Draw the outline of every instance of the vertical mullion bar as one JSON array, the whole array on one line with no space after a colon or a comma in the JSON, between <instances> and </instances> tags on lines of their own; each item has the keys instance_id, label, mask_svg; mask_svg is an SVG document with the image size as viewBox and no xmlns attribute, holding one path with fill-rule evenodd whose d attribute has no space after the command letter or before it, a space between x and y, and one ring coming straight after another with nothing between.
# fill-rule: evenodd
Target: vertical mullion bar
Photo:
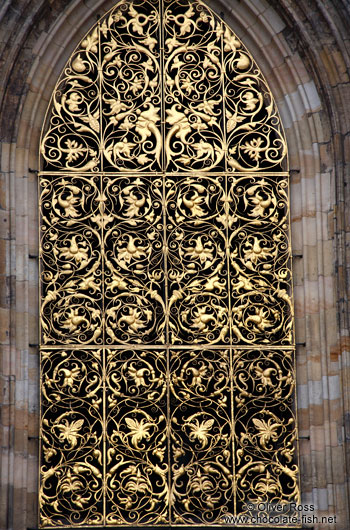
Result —
<instances>
[{"instance_id":1,"label":"vertical mullion bar","mask_svg":"<svg viewBox=\"0 0 350 530\"><path fill-rule=\"evenodd\" d=\"M99 93L100 137L100 168L101 172L100 177L100 200L99 205L101 216L104 212L104 205L101 199L104 197L103 182L104 175L103 170L103 151L102 147L103 141L103 123L102 116L103 112L102 101L102 64L101 41L101 34L100 21L98 24L99 32L98 30L99 42L98 67ZM105 287L104 282L105 278L104 267L105 252L104 243L104 223L102 220L101 227L101 257L102 291L102 328L103 344L105 344Z\"/></svg>"},{"instance_id":2,"label":"vertical mullion bar","mask_svg":"<svg viewBox=\"0 0 350 530\"><path fill-rule=\"evenodd\" d=\"M164 62L164 25L163 21L164 17L164 11L163 0L159 0L159 31L160 53L160 92L161 102L161 122L162 144L161 168L163 175L166 170L166 160L164 147L165 145L165 88L164 79L165 75Z\"/></svg>"},{"instance_id":3,"label":"vertical mullion bar","mask_svg":"<svg viewBox=\"0 0 350 530\"><path fill-rule=\"evenodd\" d=\"M162 193L163 197L162 201L163 215L163 235L164 239L163 243L164 265L164 291L166 312L165 317L165 343L169 345L169 327L168 304L168 288L167 265L167 222L166 199L165 201L166 191L165 183L166 179L165 154L164 148L165 144L165 98L164 75L165 77L164 68L164 37L163 14L163 1L159 0L159 30L160 52L160 86L161 108L161 122L162 144L162 178L163 182Z\"/></svg>"},{"instance_id":4,"label":"vertical mullion bar","mask_svg":"<svg viewBox=\"0 0 350 530\"><path fill-rule=\"evenodd\" d=\"M103 437L102 442L103 444L102 450L103 498L103 524L106 525L106 374L105 363L106 349L103 347L102 352L102 419L103 424L102 427ZM99 148L100 152L100 168L101 172L100 179L100 200L99 204L100 212L102 215L104 211L104 206L102 200L101 200L104 195L103 190L103 166L103 151L102 147L103 143L103 121L102 117L103 113L102 102L102 61L101 38L101 33L100 20L98 23L98 36L99 42L98 57L99 103L100 140L100 144ZM105 344L105 286L104 261L105 257L104 240L104 224L102 221L100 230L101 240L101 250L102 300L102 308L101 306L102 316L101 322L102 328L103 344Z\"/></svg>"},{"instance_id":5,"label":"vertical mullion bar","mask_svg":"<svg viewBox=\"0 0 350 530\"><path fill-rule=\"evenodd\" d=\"M102 453L103 471L102 469L103 477L103 524L106 525L106 442L106 382L106 350L104 347L102 350L102 372L103 382L102 386L103 398L102 396L103 402L103 449Z\"/></svg>"},{"instance_id":6,"label":"vertical mullion bar","mask_svg":"<svg viewBox=\"0 0 350 530\"><path fill-rule=\"evenodd\" d=\"M168 465L168 519L170 527L171 525L171 516L172 512L171 501L171 444L170 421L170 370L169 347L169 324L168 301L168 286L167 263L167 233L166 188L165 184L166 180L166 175L165 139L165 88L164 81L165 77L164 54L164 11L163 0L159 0L159 31L160 53L160 86L161 108L161 133L162 141L161 160L162 168L162 190L163 198L162 202L163 214L163 229L164 277L165 316L165 332L166 354L166 417Z\"/></svg>"},{"instance_id":7,"label":"vertical mullion bar","mask_svg":"<svg viewBox=\"0 0 350 530\"><path fill-rule=\"evenodd\" d=\"M224 177L225 181L225 198L226 234L226 249L227 271L227 289L228 297L229 319L230 349L229 347L229 364L230 404L232 447L232 462L233 484L233 508L234 514L235 516L237 511L236 504L236 477L235 454L235 439L234 406L233 379L233 365L232 358L233 354L232 339L232 318L230 272L230 256L229 233L229 218L230 212L228 198L229 190L227 156L227 133L226 128L225 79L224 47L223 36L223 32L222 30L220 39L221 51L221 65L222 71L221 75L222 83L222 103L223 115L222 128L225 151L225 173ZM222 28L224 23L221 21Z\"/></svg>"}]
</instances>

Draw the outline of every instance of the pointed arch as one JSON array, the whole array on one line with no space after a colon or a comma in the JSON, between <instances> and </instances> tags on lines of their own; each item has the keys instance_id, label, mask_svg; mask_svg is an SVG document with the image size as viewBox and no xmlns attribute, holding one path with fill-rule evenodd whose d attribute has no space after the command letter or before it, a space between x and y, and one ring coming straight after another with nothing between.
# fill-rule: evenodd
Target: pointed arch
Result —
<instances>
[{"instance_id":1,"label":"pointed arch","mask_svg":"<svg viewBox=\"0 0 350 530\"><path fill-rule=\"evenodd\" d=\"M249 512L245 501L287 502L298 500L297 468L294 458L296 432L294 406L293 314L291 296L287 147L276 105L258 66L235 34L200 1L138 1L118 3L84 38L68 62L54 92L41 141L41 257L42 415L41 506L42 526L223 523L226 516Z\"/></svg>"}]
</instances>

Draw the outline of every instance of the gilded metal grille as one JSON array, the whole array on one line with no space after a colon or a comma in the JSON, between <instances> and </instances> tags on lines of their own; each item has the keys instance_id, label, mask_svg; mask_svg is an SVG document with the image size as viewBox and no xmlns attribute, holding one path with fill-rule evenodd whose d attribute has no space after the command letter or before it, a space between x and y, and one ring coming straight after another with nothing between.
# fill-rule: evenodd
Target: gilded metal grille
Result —
<instances>
[{"instance_id":1,"label":"gilded metal grille","mask_svg":"<svg viewBox=\"0 0 350 530\"><path fill-rule=\"evenodd\" d=\"M41 213L41 465L40 511L42 527L83 526L225 524L225 515L250 513L246 501L288 504L299 499L296 457L295 389L286 144L275 102L255 62L232 30L200 1L136 0L119 2L83 39L67 64L53 94L41 143L40 201Z\"/></svg>"}]
</instances>

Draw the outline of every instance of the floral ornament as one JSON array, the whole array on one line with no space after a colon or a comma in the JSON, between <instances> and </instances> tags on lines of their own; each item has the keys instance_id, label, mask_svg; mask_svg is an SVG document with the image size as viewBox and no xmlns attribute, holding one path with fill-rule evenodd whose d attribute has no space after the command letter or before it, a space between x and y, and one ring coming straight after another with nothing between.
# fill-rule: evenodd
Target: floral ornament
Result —
<instances>
[{"instance_id":1,"label":"floral ornament","mask_svg":"<svg viewBox=\"0 0 350 530\"><path fill-rule=\"evenodd\" d=\"M109 121L112 125L118 125L118 122L124 118L129 115L133 108L133 106L130 106L124 102L118 99L113 99L105 98L105 102L110 106L110 111L108 112L105 111L105 116L110 116Z\"/></svg>"},{"instance_id":2,"label":"floral ornament","mask_svg":"<svg viewBox=\"0 0 350 530\"><path fill-rule=\"evenodd\" d=\"M129 205L126 212L126 216L130 218L136 217L139 216L140 209L144 206L146 200L145 196L141 196L141 198L140 198L131 191L128 195L128 197L126 197L125 202Z\"/></svg>"},{"instance_id":3,"label":"floral ornament","mask_svg":"<svg viewBox=\"0 0 350 530\"><path fill-rule=\"evenodd\" d=\"M131 442L135 448L140 449L139 443L144 439L148 441L151 436L150 432L150 428L155 426L154 422L147 421L147 419L143 418L139 421L135 419L129 418L128 417L124 419L130 431L127 435L131 437ZM141 447L144 448L144 445Z\"/></svg>"},{"instance_id":4,"label":"floral ornament","mask_svg":"<svg viewBox=\"0 0 350 530\"><path fill-rule=\"evenodd\" d=\"M78 144L79 143L75 140L66 140L65 144L67 148L65 150L63 147L62 152L68 153L66 158L68 163L69 163L76 160L86 152L86 148L84 148L83 144Z\"/></svg>"},{"instance_id":5,"label":"floral ornament","mask_svg":"<svg viewBox=\"0 0 350 530\"><path fill-rule=\"evenodd\" d=\"M200 386L202 382L202 379L206 377L208 372L208 368L203 362L200 367L196 368L192 366L188 367L186 371L190 373L192 373L192 381L189 386L197 387L195 386Z\"/></svg>"},{"instance_id":6,"label":"floral ornament","mask_svg":"<svg viewBox=\"0 0 350 530\"><path fill-rule=\"evenodd\" d=\"M201 306L203 307L198 307L194 312L193 326L202 332L203 331L207 329L210 322L217 323L217 320L215 316L211 313L210 313L206 311L210 310L208 306Z\"/></svg>"},{"instance_id":7,"label":"floral ornament","mask_svg":"<svg viewBox=\"0 0 350 530\"><path fill-rule=\"evenodd\" d=\"M204 420L200 423L196 415L187 419L185 425L189 427L190 429L189 439L192 441L198 440L201 444L201 448L204 449L208 445L209 439L212 435L209 433L214 423L214 419Z\"/></svg>"},{"instance_id":8,"label":"floral ornament","mask_svg":"<svg viewBox=\"0 0 350 530\"><path fill-rule=\"evenodd\" d=\"M244 251L244 258L246 266L250 268L250 269L254 269L253 265L256 265L259 260L264 260L276 257L278 250L276 246L273 247L261 246L261 240L257 237L253 237L253 243L247 241L244 246L243 253Z\"/></svg>"},{"instance_id":9,"label":"floral ornament","mask_svg":"<svg viewBox=\"0 0 350 530\"><path fill-rule=\"evenodd\" d=\"M106 148L106 154L113 150L114 161L115 163L119 159L123 160L127 160L131 158L131 149L137 145L133 142L128 141L127 138L122 139L124 140L119 141L114 144L110 144L110 146Z\"/></svg>"},{"instance_id":10,"label":"floral ornament","mask_svg":"<svg viewBox=\"0 0 350 530\"><path fill-rule=\"evenodd\" d=\"M241 48L242 44L239 40L230 29L230 28L226 26L225 28L224 35L224 51L227 52L231 52L236 53L237 49ZM221 26L220 29L221 31Z\"/></svg>"},{"instance_id":11,"label":"floral ornament","mask_svg":"<svg viewBox=\"0 0 350 530\"><path fill-rule=\"evenodd\" d=\"M77 475L72 475L71 469L68 469L66 474L60 483L60 491L66 494L69 493L73 493L72 502L79 508L83 509L84 507L83 505L88 503L91 498L91 494L89 494L85 497L83 497L77 493L84 490L84 486L82 481L78 479Z\"/></svg>"},{"instance_id":12,"label":"floral ornament","mask_svg":"<svg viewBox=\"0 0 350 530\"><path fill-rule=\"evenodd\" d=\"M236 125L244 121L245 117L241 115L238 115L238 111L236 110L235 114L228 110L226 110L227 123L226 124L227 133L229 133L233 131L236 127Z\"/></svg>"},{"instance_id":13,"label":"floral ornament","mask_svg":"<svg viewBox=\"0 0 350 530\"><path fill-rule=\"evenodd\" d=\"M272 375L276 375L277 370L276 369L271 367L263 369L261 366L261 363L257 363L254 369L256 377L260 379L264 387L268 386L272 387L274 386L272 382L271 377Z\"/></svg>"},{"instance_id":14,"label":"floral ornament","mask_svg":"<svg viewBox=\"0 0 350 530\"><path fill-rule=\"evenodd\" d=\"M129 468L121 473L121 477L128 476L129 478L125 486L126 491L130 491L132 493L138 493L145 494L152 491L151 485L144 475L138 466L130 466ZM128 500L130 501L126 504L126 508L131 509L132 505L131 499Z\"/></svg>"},{"instance_id":15,"label":"floral ornament","mask_svg":"<svg viewBox=\"0 0 350 530\"><path fill-rule=\"evenodd\" d=\"M191 131L192 127L189 122L188 117L189 112L187 109L182 112L180 111L181 107L179 104L174 104L170 109L166 109L168 116L165 121L170 124L171 128L168 133L166 143L168 150L170 150L170 140L174 135L181 140L182 143L187 143L187 136ZM206 128L205 124L198 125L199 128Z\"/></svg>"},{"instance_id":16,"label":"floral ornament","mask_svg":"<svg viewBox=\"0 0 350 530\"><path fill-rule=\"evenodd\" d=\"M179 26L179 36L183 36L190 32L192 28L196 28L197 26L196 22L193 19L195 12L192 5L183 14L175 16L170 14L167 15L167 20L176 22L174 23Z\"/></svg>"},{"instance_id":17,"label":"floral ornament","mask_svg":"<svg viewBox=\"0 0 350 530\"><path fill-rule=\"evenodd\" d=\"M187 247L187 252L185 253L185 257L189 257L193 259L199 259L201 263L209 262L208 265L210 264L213 259L213 252L214 248L211 242L207 243L205 247L202 242L202 236L199 236L196 241L195 247Z\"/></svg>"},{"instance_id":18,"label":"floral ornament","mask_svg":"<svg viewBox=\"0 0 350 530\"><path fill-rule=\"evenodd\" d=\"M213 485L212 482L207 474L202 474L200 469L199 468L196 474L193 478L191 482L192 490L195 493L200 493L209 491L213 489Z\"/></svg>"},{"instance_id":19,"label":"floral ornament","mask_svg":"<svg viewBox=\"0 0 350 530\"><path fill-rule=\"evenodd\" d=\"M74 363L72 368L70 369L65 368L61 368L58 370L58 374L64 376L62 387L68 387L73 388L75 382L80 380L81 378L81 369L78 365L77 363ZM54 373L54 379L55 377L55 371Z\"/></svg>"},{"instance_id":20,"label":"floral ornament","mask_svg":"<svg viewBox=\"0 0 350 530\"><path fill-rule=\"evenodd\" d=\"M148 22L147 17L145 17L141 14L138 13L131 3L129 7L129 11L130 19L128 22L128 26L131 26L132 31L140 35L144 35L144 28L147 24Z\"/></svg>"},{"instance_id":21,"label":"floral ornament","mask_svg":"<svg viewBox=\"0 0 350 530\"><path fill-rule=\"evenodd\" d=\"M61 165L66 169L74 171L89 171L94 169L98 164L97 152L96 150L86 146L74 139L68 139L55 150L49 150L47 153L43 143L41 147L41 152L43 156L49 163L52 161L52 163ZM81 157L85 157L85 164L79 165L77 166L72 164L80 159ZM75 124L77 130L82 131L84 126ZM53 153L56 157L51 160L49 156ZM49 132L48 132L44 141L49 137Z\"/></svg>"},{"instance_id":22,"label":"floral ornament","mask_svg":"<svg viewBox=\"0 0 350 530\"><path fill-rule=\"evenodd\" d=\"M124 321L128 325L128 329L130 333L135 334L141 329L145 328L147 322L149 322L152 316L152 311L145 309L142 313L140 309L131 307L129 307L128 310L129 311L128 315L122 316L118 321L118 327L122 327ZM144 312L146 320L141 319Z\"/></svg>"},{"instance_id":23,"label":"floral ornament","mask_svg":"<svg viewBox=\"0 0 350 530\"><path fill-rule=\"evenodd\" d=\"M148 368L145 368L137 369L134 367L134 363L130 363L130 365L128 369L128 373L132 379L134 379L135 383L137 387L141 386L146 386L146 383L144 378L144 374L149 374L149 372Z\"/></svg>"},{"instance_id":24,"label":"floral ornament","mask_svg":"<svg viewBox=\"0 0 350 530\"><path fill-rule=\"evenodd\" d=\"M139 259L147 256L147 251L149 250L149 246L137 246L136 241L138 239L128 234L129 241L126 247L122 247L118 249L118 261L119 263L123 262L125 264L130 264L132 259ZM124 243L120 242L119 244L121 245Z\"/></svg>"},{"instance_id":25,"label":"floral ornament","mask_svg":"<svg viewBox=\"0 0 350 530\"><path fill-rule=\"evenodd\" d=\"M197 189L195 189L186 194L182 197L182 201L185 207L189 210L192 217L203 217L206 213L202 206L208 205L208 196L203 194L205 190L204 186L198 185L192 187Z\"/></svg>"},{"instance_id":26,"label":"floral ornament","mask_svg":"<svg viewBox=\"0 0 350 530\"><path fill-rule=\"evenodd\" d=\"M92 114L89 111L87 116L82 116L81 118L83 122L88 123L88 125L91 129L97 133L101 132L100 131L100 125L99 121L100 113L99 109ZM85 130L89 131L89 128L85 128L84 126L80 126L76 129L80 132L84 131Z\"/></svg>"},{"instance_id":27,"label":"floral ornament","mask_svg":"<svg viewBox=\"0 0 350 530\"><path fill-rule=\"evenodd\" d=\"M82 48L89 52L97 53L98 51L98 43L99 41L98 28L95 28L92 33L87 36L82 42L81 44Z\"/></svg>"},{"instance_id":28,"label":"floral ornament","mask_svg":"<svg viewBox=\"0 0 350 530\"><path fill-rule=\"evenodd\" d=\"M248 91L244 93L241 97L241 98L245 103L245 110L250 111L255 111L258 103L262 103L262 98L261 94L257 94L258 97L255 96L253 92Z\"/></svg>"},{"instance_id":29,"label":"floral ornament","mask_svg":"<svg viewBox=\"0 0 350 530\"><path fill-rule=\"evenodd\" d=\"M69 308L69 314L68 314L66 319L63 321L62 326L63 328L68 329L69 332L72 333L74 332L83 325L88 326L89 324L88 320L83 316L79 314L79 308Z\"/></svg>"},{"instance_id":30,"label":"floral ornament","mask_svg":"<svg viewBox=\"0 0 350 530\"><path fill-rule=\"evenodd\" d=\"M84 241L80 243L77 243L77 236L72 236L70 246L62 247L59 254L60 258L65 258L71 260L73 260L82 267L86 265L88 261L88 254L87 243Z\"/></svg>"},{"instance_id":31,"label":"floral ornament","mask_svg":"<svg viewBox=\"0 0 350 530\"><path fill-rule=\"evenodd\" d=\"M246 207L252 206L251 215L257 218L266 216L269 212L275 208L277 203L276 198L272 192L265 186L267 183L263 178L258 185L253 186L249 186L244 197L244 203Z\"/></svg>"},{"instance_id":32,"label":"floral ornament","mask_svg":"<svg viewBox=\"0 0 350 530\"><path fill-rule=\"evenodd\" d=\"M72 450L76 446L78 442L78 438L81 438L82 436L79 432L84 424L84 420L82 419L74 421L73 420L70 424L67 418L63 418L61 423L57 423L54 425L60 432L58 437L61 442L67 441Z\"/></svg>"},{"instance_id":33,"label":"floral ornament","mask_svg":"<svg viewBox=\"0 0 350 530\"><path fill-rule=\"evenodd\" d=\"M267 422L261 419L253 418L254 425L258 431L258 434L260 441L261 446L266 450L272 449L272 446L267 446L269 441L275 442L279 439L279 434L278 432L281 426L281 422L276 422L274 418L269 418Z\"/></svg>"},{"instance_id":34,"label":"floral ornament","mask_svg":"<svg viewBox=\"0 0 350 530\"><path fill-rule=\"evenodd\" d=\"M61 183L64 188L60 193L54 193L52 204L55 211L60 215L62 214L57 206L64 210L64 217L77 218L79 215L78 207L81 207L83 204L83 196L79 187L67 184L69 183L62 179Z\"/></svg>"},{"instance_id":35,"label":"floral ornament","mask_svg":"<svg viewBox=\"0 0 350 530\"><path fill-rule=\"evenodd\" d=\"M195 90L195 86L189 75L187 75L181 82L181 86L182 90L185 90L187 95L189 95Z\"/></svg>"},{"instance_id":36,"label":"floral ornament","mask_svg":"<svg viewBox=\"0 0 350 530\"><path fill-rule=\"evenodd\" d=\"M137 111L138 117L135 127L136 132L140 135L140 139L142 143L146 141L148 137L154 136L155 142L155 149L149 152L150 154L154 154L157 161L160 165L160 157L161 153L162 139L161 134L156 124L160 121L160 117L159 113L160 109L155 107L152 103L148 103L148 109L143 111L139 110ZM145 154L138 156L138 162L143 165L150 160Z\"/></svg>"},{"instance_id":37,"label":"floral ornament","mask_svg":"<svg viewBox=\"0 0 350 530\"><path fill-rule=\"evenodd\" d=\"M249 142L247 141L244 145L243 152L248 154L252 160L256 161L258 162L261 157L261 153L265 151L267 147L260 147L264 144L264 140L260 137L256 138L255 138Z\"/></svg>"},{"instance_id":38,"label":"floral ornament","mask_svg":"<svg viewBox=\"0 0 350 530\"><path fill-rule=\"evenodd\" d=\"M263 307L255 307L255 315L248 316L245 320L245 323L248 327L251 323L255 332L264 332L266 328L273 327L273 322L269 318L269 310ZM276 316L278 315L278 312L275 312Z\"/></svg>"},{"instance_id":39,"label":"floral ornament","mask_svg":"<svg viewBox=\"0 0 350 530\"><path fill-rule=\"evenodd\" d=\"M79 105L83 102L83 96L79 93L73 91L73 92L70 93L68 98L67 99L65 94L62 98L62 105L66 104L68 105L68 109L73 112L76 111L80 111ZM76 62L76 66L77 68L77 64Z\"/></svg>"},{"instance_id":40,"label":"floral ornament","mask_svg":"<svg viewBox=\"0 0 350 530\"><path fill-rule=\"evenodd\" d=\"M271 477L270 473L267 469L265 477L260 479L254 489L261 495L258 499L260 502L267 498L269 494L277 495L280 494L281 487L278 481L275 477Z\"/></svg>"}]
</instances>

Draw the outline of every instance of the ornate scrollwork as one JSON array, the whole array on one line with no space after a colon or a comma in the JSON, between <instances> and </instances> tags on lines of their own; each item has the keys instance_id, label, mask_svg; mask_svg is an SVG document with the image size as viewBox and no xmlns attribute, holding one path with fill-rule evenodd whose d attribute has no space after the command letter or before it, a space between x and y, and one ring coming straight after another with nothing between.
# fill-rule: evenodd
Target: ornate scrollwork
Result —
<instances>
[{"instance_id":1,"label":"ornate scrollwork","mask_svg":"<svg viewBox=\"0 0 350 530\"><path fill-rule=\"evenodd\" d=\"M293 463L294 459L296 432L295 416L293 410L295 386L295 378L292 351L279 351L235 350L233 358L233 366L236 408L235 417L236 477L237 485L237 500L240 505L240 511L245 512L247 500L256 505L260 503L287 504L298 496L297 466ZM285 511L289 511L287 505Z\"/></svg>"},{"instance_id":2,"label":"ornate scrollwork","mask_svg":"<svg viewBox=\"0 0 350 530\"><path fill-rule=\"evenodd\" d=\"M162 350L153 351L107 350L107 369L106 374L108 414L106 429L108 436L106 488L107 496L107 524L159 524L169 521L168 490L168 451L166 431L168 423L166 401L166 352Z\"/></svg>"},{"instance_id":3,"label":"ornate scrollwork","mask_svg":"<svg viewBox=\"0 0 350 530\"><path fill-rule=\"evenodd\" d=\"M80 176L63 175L59 177L41 177L41 189L40 202L42 211L41 224L41 276L42 294L41 317L42 340L44 344L86 344L91 343L98 344L102 343L102 279L101 234L95 220L101 207L101 190L97 179Z\"/></svg>"},{"instance_id":4,"label":"ornate scrollwork","mask_svg":"<svg viewBox=\"0 0 350 530\"><path fill-rule=\"evenodd\" d=\"M195 343L227 343L229 339L229 321L227 267L226 249L227 239L225 229L217 223L218 216L224 215L223 200L225 193L225 183L222 177L211 178L202 176L178 179L167 177L166 183L167 215L167 252L169 329L170 339L172 344Z\"/></svg>"},{"instance_id":5,"label":"ornate scrollwork","mask_svg":"<svg viewBox=\"0 0 350 530\"><path fill-rule=\"evenodd\" d=\"M293 309L291 299L290 244L288 234L288 181L283 178L276 181L276 177L258 177L251 175L242 177L229 177L229 191L231 232L229 238L231 278L232 321L233 343L250 343L292 345L292 321Z\"/></svg>"},{"instance_id":6,"label":"ornate scrollwork","mask_svg":"<svg viewBox=\"0 0 350 530\"><path fill-rule=\"evenodd\" d=\"M200 2L166 0L160 4L157 0L136 0L121 2L84 38L67 65L54 93L51 112L41 146L44 170L97 171L204 171L280 171L285 169L286 147L276 106L261 72L244 46L231 30Z\"/></svg>"},{"instance_id":7,"label":"ornate scrollwork","mask_svg":"<svg viewBox=\"0 0 350 530\"><path fill-rule=\"evenodd\" d=\"M104 169L108 171L142 169L148 171L158 171L161 167L161 146L162 142L161 123L161 71L160 66L158 1L124 2L105 19L101 36L101 59L102 63L101 78L101 99L103 106L102 114L103 118L102 143L104 156Z\"/></svg>"},{"instance_id":8,"label":"ornate scrollwork","mask_svg":"<svg viewBox=\"0 0 350 530\"><path fill-rule=\"evenodd\" d=\"M276 105L261 72L237 36L200 0L122 0L95 25L74 51L55 89L41 142L40 203L40 240L42 393L40 510L42 527L83 526L224 524L226 515L245 513L245 501L283 503L299 500L295 454L295 375L293 361L293 313L291 287L288 182L286 145Z\"/></svg>"},{"instance_id":9,"label":"ornate scrollwork","mask_svg":"<svg viewBox=\"0 0 350 530\"><path fill-rule=\"evenodd\" d=\"M218 34L221 22L215 20L212 14L203 5L172 1L174 2L165 2L164 25L164 35L165 49L164 64L166 81L165 85L166 117L165 147L167 166L170 170L203 170L208 171L214 168L218 171L224 170L225 137L223 135L223 68L221 53L221 38Z\"/></svg>"},{"instance_id":10,"label":"ornate scrollwork","mask_svg":"<svg viewBox=\"0 0 350 530\"><path fill-rule=\"evenodd\" d=\"M171 410L172 491L173 505L173 521L179 524L211 523L220 520L220 517L229 511L233 491L232 434L230 383L230 359L228 351L213 350L203 351L171 350L170 382Z\"/></svg>"},{"instance_id":11,"label":"ornate scrollwork","mask_svg":"<svg viewBox=\"0 0 350 530\"><path fill-rule=\"evenodd\" d=\"M115 178L105 178L106 213L113 221L107 225L104 236L105 246L105 284L106 344L125 343L165 343L165 301L162 295L164 291L164 260L163 251L164 243L162 209L162 179L151 180L145 177L117 177Z\"/></svg>"},{"instance_id":12,"label":"ornate scrollwork","mask_svg":"<svg viewBox=\"0 0 350 530\"><path fill-rule=\"evenodd\" d=\"M40 503L42 514L42 526L74 525L83 523L91 525L102 524L103 518L101 507L103 503L102 441L103 437L103 378L102 355L100 350L90 351L74 351L67 350L53 351L45 350L42 354L41 368L42 372L42 411L41 434L42 445Z\"/></svg>"}]
</instances>

